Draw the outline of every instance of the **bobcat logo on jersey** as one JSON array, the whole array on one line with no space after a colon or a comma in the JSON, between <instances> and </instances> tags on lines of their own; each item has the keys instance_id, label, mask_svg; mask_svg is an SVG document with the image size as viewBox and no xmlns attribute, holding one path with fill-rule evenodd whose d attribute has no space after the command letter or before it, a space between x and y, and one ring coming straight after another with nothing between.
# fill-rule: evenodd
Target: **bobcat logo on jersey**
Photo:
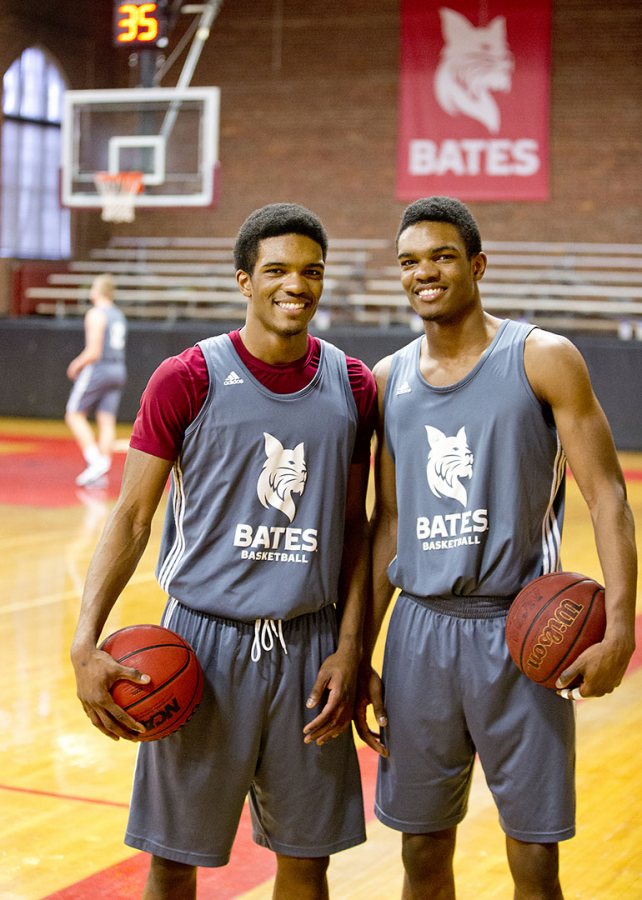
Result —
<instances>
[{"instance_id":1,"label":"bobcat logo on jersey","mask_svg":"<svg viewBox=\"0 0 642 900\"><path fill-rule=\"evenodd\" d=\"M504 16L497 16L488 25L477 28L462 15L452 9L442 8L440 13L444 43L440 61L435 73L434 86L435 97L444 111L452 116L462 114L482 123L493 135L500 129L500 111L492 91L510 92L515 61L506 41L506 21Z\"/></svg>"},{"instance_id":2,"label":"bobcat logo on jersey","mask_svg":"<svg viewBox=\"0 0 642 900\"><path fill-rule=\"evenodd\" d=\"M278 439L264 431L266 460L257 483L257 494L262 505L266 508L270 506L283 512L291 523L296 515L296 509L292 494L302 495L304 490L307 478L307 469L304 454L304 444L300 443L292 449L284 448Z\"/></svg>"},{"instance_id":3,"label":"bobcat logo on jersey","mask_svg":"<svg viewBox=\"0 0 642 900\"><path fill-rule=\"evenodd\" d=\"M464 507L467 503L467 491L459 479L472 477L474 457L467 443L465 427L460 428L456 436L448 437L440 430L427 424L426 429L428 442L430 447L427 465L427 478L430 489L435 496L455 499Z\"/></svg>"}]
</instances>

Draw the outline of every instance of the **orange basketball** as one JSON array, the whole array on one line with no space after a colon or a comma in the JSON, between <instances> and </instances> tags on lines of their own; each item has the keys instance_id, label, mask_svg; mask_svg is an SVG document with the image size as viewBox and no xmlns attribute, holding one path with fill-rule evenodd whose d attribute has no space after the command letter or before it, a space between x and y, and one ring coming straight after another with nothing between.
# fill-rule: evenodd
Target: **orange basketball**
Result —
<instances>
[{"instance_id":1,"label":"orange basketball","mask_svg":"<svg viewBox=\"0 0 642 900\"><path fill-rule=\"evenodd\" d=\"M539 577L528 584L518 593L509 610L506 623L506 640L511 657L520 670L532 680L548 688L554 688L559 675L588 647L602 640L606 625L603 587L591 578L574 572L556 572Z\"/></svg>"},{"instance_id":2,"label":"orange basketball","mask_svg":"<svg viewBox=\"0 0 642 900\"><path fill-rule=\"evenodd\" d=\"M203 685L203 673L197 657L192 647L179 635L161 626L146 624L126 627L115 632L105 639L100 648L122 664L134 668L150 676L150 682L144 685L124 680L115 681L110 691L114 700L135 719L145 725L146 731L138 740L147 741L159 739L176 731L191 717L202 697Z\"/></svg>"}]
</instances>

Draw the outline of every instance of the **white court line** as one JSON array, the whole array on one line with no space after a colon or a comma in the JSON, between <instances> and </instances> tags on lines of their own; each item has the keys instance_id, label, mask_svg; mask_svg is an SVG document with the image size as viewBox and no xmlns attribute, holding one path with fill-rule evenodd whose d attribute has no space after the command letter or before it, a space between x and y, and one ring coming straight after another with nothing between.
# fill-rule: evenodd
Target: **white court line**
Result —
<instances>
[{"instance_id":1,"label":"white court line","mask_svg":"<svg viewBox=\"0 0 642 900\"><path fill-rule=\"evenodd\" d=\"M80 599L78 591L74 590L69 590L64 592L59 592L53 595L46 595L28 600L14 603L0 608L0 615L22 612L73 599ZM156 580L154 575L141 575L133 575L127 586L141 584Z\"/></svg>"}]
</instances>

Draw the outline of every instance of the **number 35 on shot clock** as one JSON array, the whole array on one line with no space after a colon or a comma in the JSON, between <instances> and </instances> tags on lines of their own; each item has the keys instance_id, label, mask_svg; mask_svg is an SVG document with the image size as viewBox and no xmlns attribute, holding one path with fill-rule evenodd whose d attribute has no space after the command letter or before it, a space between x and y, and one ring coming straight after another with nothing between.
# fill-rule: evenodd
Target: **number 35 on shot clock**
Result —
<instances>
[{"instance_id":1,"label":"number 35 on shot clock","mask_svg":"<svg viewBox=\"0 0 642 900\"><path fill-rule=\"evenodd\" d=\"M137 2L137 0L114 0L113 29L114 44L118 46L139 47L150 46L163 47L167 45L167 14L165 1L155 2Z\"/></svg>"}]
</instances>

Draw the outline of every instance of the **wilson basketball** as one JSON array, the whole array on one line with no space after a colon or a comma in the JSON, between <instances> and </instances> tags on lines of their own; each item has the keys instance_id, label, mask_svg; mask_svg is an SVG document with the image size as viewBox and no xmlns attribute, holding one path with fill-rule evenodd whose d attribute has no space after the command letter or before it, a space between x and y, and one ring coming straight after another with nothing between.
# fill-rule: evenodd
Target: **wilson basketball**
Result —
<instances>
[{"instance_id":1,"label":"wilson basketball","mask_svg":"<svg viewBox=\"0 0 642 900\"><path fill-rule=\"evenodd\" d=\"M588 647L602 640L606 625L603 587L591 578L574 572L556 572L539 577L524 587L515 598L509 610L506 623L506 640L511 657L521 671L534 681L548 688L555 688L556 679Z\"/></svg>"},{"instance_id":2,"label":"wilson basketball","mask_svg":"<svg viewBox=\"0 0 642 900\"><path fill-rule=\"evenodd\" d=\"M164 627L147 624L126 627L115 632L106 638L100 647L120 663L150 676L150 682L144 685L124 680L115 681L110 691L114 700L135 719L145 725L146 731L139 739L143 741L155 740L171 734L187 722L200 702L203 689L203 673L197 657L191 646L179 635Z\"/></svg>"}]
</instances>

